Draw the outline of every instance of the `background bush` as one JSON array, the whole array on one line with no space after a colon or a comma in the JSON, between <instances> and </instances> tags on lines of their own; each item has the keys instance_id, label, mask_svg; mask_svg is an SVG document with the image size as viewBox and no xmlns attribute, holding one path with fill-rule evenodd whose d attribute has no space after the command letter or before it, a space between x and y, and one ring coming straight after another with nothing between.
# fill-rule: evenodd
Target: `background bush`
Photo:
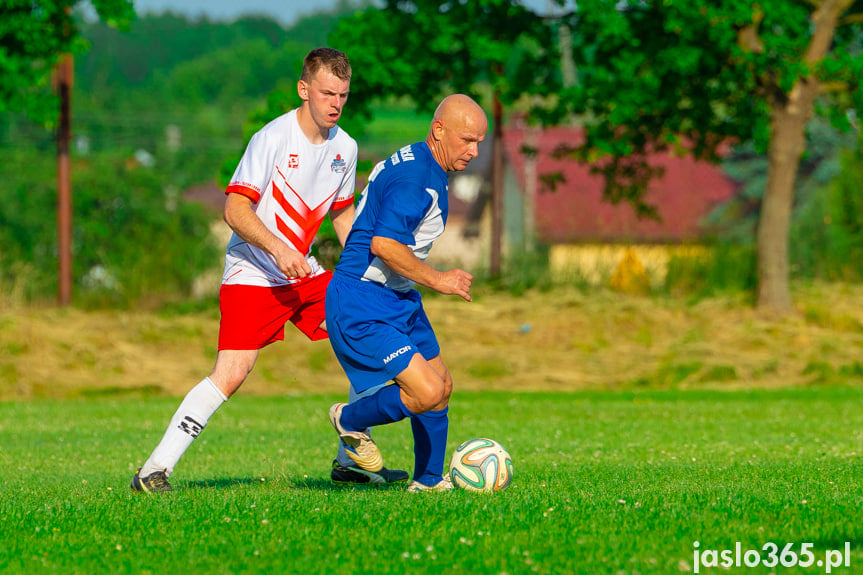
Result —
<instances>
[{"instance_id":1,"label":"background bush","mask_svg":"<svg viewBox=\"0 0 863 575\"><path fill-rule=\"evenodd\" d=\"M214 218L201 204L179 201L179 191L165 184L158 171L123 159L102 158L75 162L73 168L73 270L76 298L93 305L126 305L145 296L151 299L169 299L175 295L188 296L194 280L206 270L219 265L220 256L209 228ZM27 168L16 172L15 181L0 187L0 256L5 264L0 267L0 285L7 296L13 294L27 302L42 299L56 293L57 259L56 182L45 178L54 168L49 156L19 152L14 160Z\"/></svg>"},{"instance_id":2,"label":"background bush","mask_svg":"<svg viewBox=\"0 0 863 575\"><path fill-rule=\"evenodd\" d=\"M810 278L833 280L858 281L863 280L863 138L854 149L842 153L841 168L836 177L806 204L792 226L791 241L791 252L795 275Z\"/></svg>"}]
</instances>

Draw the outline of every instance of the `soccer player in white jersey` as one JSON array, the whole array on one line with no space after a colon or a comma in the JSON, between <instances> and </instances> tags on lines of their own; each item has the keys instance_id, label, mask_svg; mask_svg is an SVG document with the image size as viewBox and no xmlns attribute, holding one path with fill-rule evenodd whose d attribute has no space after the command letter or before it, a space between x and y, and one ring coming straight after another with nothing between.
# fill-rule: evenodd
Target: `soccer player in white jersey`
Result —
<instances>
[{"instance_id":1,"label":"soccer player in white jersey","mask_svg":"<svg viewBox=\"0 0 863 575\"><path fill-rule=\"evenodd\" d=\"M357 143L337 125L349 92L351 68L345 53L329 48L317 48L306 56L297 89L303 105L271 121L252 137L226 191L224 218L233 231L226 253L224 273L219 297L221 316L217 358L212 373L189 391L173 416L159 444L131 481L133 491L156 492L172 491L168 478L181 457L207 424L214 412L237 391L253 368L260 349L283 338L285 322L290 321L311 340L325 339L324 296L332 273L322 268L310 253L311 244L324 217L329 214L339 240L343 246L353 221ZM383 469L373 474L333 464L332 477L343 482L382 483L407 480L407 472Z\"/></svg>"},{"instance_id":2,"label":"soccer player in white jersey","mask_svg":"<svg viewBox=\"0 0 863 575\"><path fill-rule=\"evenodd\" d=\"M440 348L422 305L420 294L413 286L417 283L445 294L458 295L469 302L472 276L459 268L441 272L424 262L434 241L443 232L448 212L447 172L462 171L478 153L478 144L485 138L488 122L482 108L468 96L457 94L445 98L437 108L426 140L400 149L375 168L357 206L353 227L327 290L326 318L331 344L352 386L349 404L339 403L330 407L330 419L356 465L371 473L383 468L382 455L365 429L410 418L414 441L415 466L409 491L446 490L453 486L443 475L448 426L448 403L452 388L452 378L440 356Z\"/></svg>"}]
</instances>

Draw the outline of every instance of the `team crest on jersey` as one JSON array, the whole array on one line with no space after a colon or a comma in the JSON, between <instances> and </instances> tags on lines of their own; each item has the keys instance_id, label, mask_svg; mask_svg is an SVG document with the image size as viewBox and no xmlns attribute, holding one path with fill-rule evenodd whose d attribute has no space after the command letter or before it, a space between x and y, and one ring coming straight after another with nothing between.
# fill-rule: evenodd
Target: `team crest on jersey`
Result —
<instances>
[{"instance_id":1,"label":"team crest on jersey","mask_svg":"<svg viewBox=\"0 0 863 575\"><path fill-rule=\"evenodd\" d=\"M299 168L299 158L298 154L291 154L289 155L288 164L288 168Z\"/></svg>"},{"instance_id":2,"label":"team crest on jersey","mask_svg":"<svg viewBox=\"0 0 863 575\"><path fill-rule=\"evenodd\" d=\"M344 173L346 170L346 163L344 159L343 159L339 153L333 161L331 165L331 170L335 173Z\"/></svg>"}]
</instances>

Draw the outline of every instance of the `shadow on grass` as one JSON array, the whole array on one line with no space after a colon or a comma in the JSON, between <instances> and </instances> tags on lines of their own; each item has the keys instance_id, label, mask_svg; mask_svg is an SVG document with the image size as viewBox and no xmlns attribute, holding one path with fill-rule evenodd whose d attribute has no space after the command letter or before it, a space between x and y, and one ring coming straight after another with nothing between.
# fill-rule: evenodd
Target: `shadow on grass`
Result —
<instances>
[{"instance_id":1,"label":"shadow on grass","mask_svg":"<svg viewBox=\"0 0 863 575\"><path fill-rule=\"evenodd\" d=\"M361 489L386 490L404 490L407 483L376 485L364 484L337 484L326 478L305 477L301 478L284 477L274 480L262 481L261 477L247 477L241 478L233 477L221 478L189 481L182 484L182 488L190 490L197 489L228 489L240 486L248 487L253 485L277 482L283 484L289 489L305 489L315 491L339 491Z\"/></svg>"},{"instance_id":2,"label":"shadow on grass","mask_svg":"<svg viewBox=\"0 0 863 575\"><path fill-rule=\"evenodd\" d=\"M407 484L403 482L394 484L337 484L328 479L305 477L301 479L288 480L292 487L296 489L307 489L317 491L328 491L363 490L367 489L378 490L404 490Z\"/></svg>"},{"instance_id":3,"label":"shadow on grass","mask_svg":"<svg viewBox=\"0 0 863 575\"><path fill-rule=\"evenodd\" d=\"M204 480L188 481L183 486L188 489L223 489L238 486L247 486L255 484L262 484L261 478L249 478L251 477L241 478L230 477L228 478L208 479Z\"/></svg>"}]
</instances>

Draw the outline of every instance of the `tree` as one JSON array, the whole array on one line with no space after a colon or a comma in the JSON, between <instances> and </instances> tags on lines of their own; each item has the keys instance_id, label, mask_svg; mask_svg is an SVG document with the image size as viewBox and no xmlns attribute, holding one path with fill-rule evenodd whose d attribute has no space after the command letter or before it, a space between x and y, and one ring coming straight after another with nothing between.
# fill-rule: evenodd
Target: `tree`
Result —
<instances>
[{"instance_id":1,"label":"tree","mask_svg":"<svg viewBox=\"0 0 863 575\"><path fill-rule=\"evenodd\" d=\"M502 201L502 144L501 135L504 107L523 95L560 87L556 47L548 47L548 31L542 18L513 0L387 0L382 9L370 8L340 21L330 41L348 54L356 71L351 86L352 114L369 111L370 102L393 96L410 96L419 111L431 112L445 93L464 92L480 100L480 82L491 87L493 140L491 275L499 274Z\"/></svg>"},{"instance_id":2,"label":"tree","mask_svg":"<svg viewBox=\"0 0 863 575\"><path fill-rule=\"evenodd\" d=\"M757 228L758 307L785 314L792 308L789 286L789 229L795 179L806 145L806 126L816 113L830 117L837 125L848 125L848 111L863 109L863 57L861 51L863 4L860 0L761 0L757 3L734 0L579 0L578 9L562 18L573 28L573 57L578 69L578 84L559 92L557 103L537 112L548 121L577 113L587 129L585 142L566 151L580 161L593 161L596 170L606 175L606 197L614 201L629 200L645 214L651 209L642 199L646 183L656 172L646 161L647 154L671 149L715 162L729 143L753 141L759 150L768 152L769 170Z\"/></svg>"},{"instance_id":3,"label":"tree","mask_svg":"<svg viewBox=\"0 0 863 575\"><path fill-rule=\"evenodd\" d=\"M0 111L23 109L32 117L48 125L52 125L50 107L53 98L45 89L52 71L56 68L55 83L60 102L57 137L57 162L58 202L57 207L58 243L58 297L60 305L67 305L71 300L72 272L72 241L71 180L69 154L71 125L72 52L81 50L83 44L71 12L78 0L49 0L25 2L21 0L13 0L3 6L0 19L4 26L0 30L0 79ZM118 17L127 22L134 13L131 3L124 0L92 0L101 18L111 19L114 23Z\"/></svg>"},{"instance_id":4,"label":"tree","mask_svg":"<svg viewBox=\"0 0 863 575\"><path fill-rule=\"evenodd\" d=\"M58 61L63 54L82 52L87 46L80 36L77 20L72 10L82 2L78 0L4 0L0 7L0 112L26 112L29 117L51 127L57 120L57 101L51 87L52 73ZM115 27L126 26L135 15L131 0L90 0L102 20Z\"/></svg>"}]
</instances>

